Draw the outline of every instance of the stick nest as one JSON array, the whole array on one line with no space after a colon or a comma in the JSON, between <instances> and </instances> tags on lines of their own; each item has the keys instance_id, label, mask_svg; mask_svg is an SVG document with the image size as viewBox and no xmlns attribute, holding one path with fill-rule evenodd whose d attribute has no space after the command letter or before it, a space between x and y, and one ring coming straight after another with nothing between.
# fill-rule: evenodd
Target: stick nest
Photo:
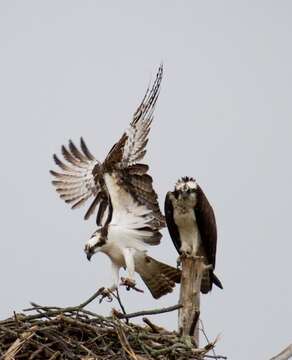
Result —
<instances>
[{"instance_id":1,"label":"stick nest","mask_svg":"<svg viewBox=\"0 0 292 360\"><path fill-rule=\"evenodd\" d=\"M159 359L177 360L218 358L207 354L214 346L214 342L200 349L196 348L192 338L182 338L175 332L170 332L153 324L146 318L142 318L147 326L140 326L133 324L119 318L122 314L114 310L111 317L104 317L84 309L84 304L74 307L63 308L53 307L45 307L32 303L32 308L26 309L24 313L15 314L10 318L0 321L0 358L6 360L16 360L20 359L33 360L77 359L90 360L101 359L105 360L109 359L124 360L129 359L136 360Z\"/></svg>"}]
</instances>

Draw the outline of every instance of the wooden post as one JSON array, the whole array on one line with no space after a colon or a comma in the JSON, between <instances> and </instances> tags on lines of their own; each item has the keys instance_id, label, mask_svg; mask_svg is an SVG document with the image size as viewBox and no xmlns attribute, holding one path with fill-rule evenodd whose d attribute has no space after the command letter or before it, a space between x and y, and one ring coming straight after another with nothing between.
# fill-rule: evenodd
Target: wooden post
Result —
<instances>
[{"instance_id":1,"label":"wooden post","mask_svg":"<svg viewBox=\"0 0 292 360\"><path fill-rule=\"evenodd\" d=\"M195 259L188 257L182 256L181 259L182 271L180 293L180 298L179 302L182 306L178 313L178 331L181 336L193 336L197 347L199 347L199 329L200 303L200 292L203 273L208 267L204 264L202 256Z\"/></svg>"}]
</instances>

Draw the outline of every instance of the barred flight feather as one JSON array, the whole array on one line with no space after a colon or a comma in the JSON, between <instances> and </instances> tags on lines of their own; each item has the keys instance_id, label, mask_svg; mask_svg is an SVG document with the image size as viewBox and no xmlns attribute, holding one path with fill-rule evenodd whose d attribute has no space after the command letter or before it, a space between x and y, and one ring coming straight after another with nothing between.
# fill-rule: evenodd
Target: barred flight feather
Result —
<instances>
[{"instance_id":1,"label":"barred flight feather","mask_svg":"<svg viewBox=\"0 0 292 360\"><path fill-rule=\"evenodd\" d=\"M87 146L82 137L80 139L80 145L82 150L84 154L87 158L89 160L96 161L95 157L92 155L87 147Z\"/></svg>"},{"instance_id":2,"label":"barred flight feather","mask_svg":"<svg viewBox=\"0 0 292 360\"><path fill-rule=\"evenodd\" d=\"M83 205L91 195L89 192L87 195L83 197L78 201L71 207L73 209L77 208Z\"/></svg>"},{"instance_id":3,"label":"barred flight feather","mask_svg":"<svg viewBox=\"0 0 292 360\"><path fill-rule=\"evenodd\" d=\"M149 168L148 165L140 164L136 164L129 166L127 169L128 174L131 175L143 175L147 172Z\"/></svg>"},{"instance_id":4,"label":"barred flight feather","mask_svg":"<svg viewBox=\"0 0 292 360\"><path fill-rule=\"evenodd\" d=\"M78 149L72 141L73 140L69 140L69 148L71 152L75 158L80 160L80 162L83 162L88 163L88 161L87 157L84 156Z\"/></svg>"},{"instance_id":5,"label":"barred flight feather","mask_svg":"<svg viewBox=\"0 0 292 360\"><path fill-rule=\"evenodd\" d=\"M95 210L101 199L101 192L99 192L96 196L94 200L91 204L86 213L84 217L85 220L89 219L89 218L95 211Z\"/></svg>"},{"instance_id":6,"label":"barred flight feather","mask_svg":"<svg viewBox=\"0 0 292 360\"><path fill-rule=\"evenodd\" d=\"M55 164L62 170L59 172L52 170L51 173L55 179L52 182L61 198L68 203L73 204L72 208L81 207L90 197L94 198L84 216L87 220L97 209L97 223L101 225L108 213L111 206L110 200L111 196L105 182L105 174L117 174L117 186L130 193L137 203L137 207L145 208L147 211L152 213L151 219L152 229L154 229L154 223L160 227L164 226L164 221L157 200L157 196L152 185L152 178L147 174L148 166L143 164L138 163L145 156L151 124L153 120L153 114L158 97L163 73L163 68L162 64L159 68L157 75L152 87L147 89L145 96L135 112L129 128L115 145L111 149L103 164L99 163L91 153L82 137L80 139L80 145L78 148L71 139L67 147L63 145L61 149L62 154L65 161L63 161L56 155L53 156Z\"/></svg>"},{"instance_id":7,"label":"barred flight feather","mask_svg":"<svg viewBox=\"0 0 292 360\"><path fill-rule=\"evenodd\" d=\"M76 174L80 173L80 170L74 169L71 167L70 167L64 163L58 158L56 154L54 154L53 157L54 160L57 166L58 166L63 170L69 172L75 172Z\"/></svg>"},{"instance_id":8,"label":"barred flight feather","mask_svg":"<svg viewBox=\"0 0 292 360\"><path fill-rule=\"evenodd\" d=\"M96 218L96 222L98 226L99 226L103 225L103 221L104 215L107 209L108 205L108 201L106 200L102 200L99 207L98 213Z\"/></svg>"}]
</instances>

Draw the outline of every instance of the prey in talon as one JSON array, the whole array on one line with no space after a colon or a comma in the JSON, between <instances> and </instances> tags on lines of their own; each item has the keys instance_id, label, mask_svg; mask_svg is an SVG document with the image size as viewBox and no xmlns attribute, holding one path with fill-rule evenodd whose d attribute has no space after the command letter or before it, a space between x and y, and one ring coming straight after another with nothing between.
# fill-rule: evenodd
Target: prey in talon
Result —
<instances>
[{"instance_id":1,"label":"prey in talon","mask_svg":"<svg viewBox=\"0 0 292 360\"><path fill-rule=\"evenodd\" d=\"M139 274L154 298L158 298L172 291L173 287L180 281L181 272L175 268L149 257L142 239L148 235L149 237L154 236L159 239L158 234L154 234L149 230L142 230L131 229L125 230L114 224L110 223L105 227L101 227L95 232L85 246L85 252L89 260L96 253L101 252L105 254L111 259L112 265L112 285L109 289L117 289L119 282L119 269L124 268L128 273L126 278L121 278L121 285L126 286L127 289L132 289L138 292L143 292L143 290L136 288L135 273ZM132 248L125 247L131 242Z\"/></svg>"},{"instance_id":2,"label":"prey in talon","mask_svg":"<svg viewBox=\"0 0 292 360\"><path fill-rule=\"evenodd\" d=\"M127 291L130 291L128 290L132 289L138 292L144 293L144 291L136 287L136 283L135 281L128 278L121 277L121 284L119 285L125 286Z\"/></svg>"}]
</instances>

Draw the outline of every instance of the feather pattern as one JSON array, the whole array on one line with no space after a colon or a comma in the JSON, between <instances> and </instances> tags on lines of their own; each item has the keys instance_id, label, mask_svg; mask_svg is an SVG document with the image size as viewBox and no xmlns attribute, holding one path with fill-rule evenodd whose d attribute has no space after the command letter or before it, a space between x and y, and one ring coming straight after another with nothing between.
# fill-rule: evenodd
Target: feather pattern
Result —
<instances>
[{"instance_id":1,"label":"feather pattern","mask_svg":"<svg viewBox=\"0 0 292 360\"><path fill-rule=\"evenodd\" d=\"M65 162L60 160L57 155L53 156L55 163L61 170L60 172L51 170L51 174L55 178L52 182L60 196L65 202L71 204L73 209L81 206L91 197L95 197L83 218L88 219L97 209L97 224L102 225L112 217L111 212L117 209L117 204L122 203L121 194L126 194L131 197L136 213L139 218L131 219L133 225L142 227L148 224L154 232L164 226L164 218L160 211L156 193L153 188L152 179L148 172L148 166L138 162L144 158L151 124L156 103L159 95L163 72L162 64L158 70L153 86L148 88L144 97L134 114L128 129L111 149L104 162L100 164L89 150L83 138L80 139L80 149L70 139L67 147L63 145L61 149ZM106 174L114 174L116 183L110 190L105 181ZM112 205L111 203L113 196L119 199ZM159 236L154 236L156 243ZM113 187L116 194L112 194Z\"/></svg>"},{"instance_id":2,"label":"feather pattern","mask_svg":"<svg viewBox=\"0 0 292 360\"><path fill-rule=\"evenodd\" d=\"M101 200L102 194L103 193L99 192L98 193L91 204L86 213L84 217L85 220L89 219L90 216L94 213L96 208Z\"/></svg>"},{"instance_id":3,"label":"feather pattern","mask_svg":"<svg viewBox=\"0 0 292 360\"><path fill-rule=\"evenodd\" d=\"M160 88L163 74L163 65L161 64L159 68L154 82L152 88L148 88L142 101L135 112L131 123L127 131L122 136L118 142L113 146L106 158L105 162L109 167L113 164L119 164L119 168L126 168L134 164L142 159L146 153L147 138L153 118L153 114L158 97L160 92Z\"/></svg>"},{"instance_id":4,"label":"feather pattern","mask_svg":"<svg viewBox=\"0 0 292 360\"><path fill-rule=\"evenodd\" d=\"M98 196L101 189L100 184L95 181L95 175L100 165L98 161L91 155L83 139L80 139L81 152L70 139L68 148L62 145L62 154L67 163L60 160L56 154L52 155L55 163L63 172L59 172L51 170L51 174L57 179L52 182L60 196L65 202L72 205L72 209L82 206L86 201L86 200L92 196Z\"/></svg>"},{"instance_id":5,"label":"feather pattern","mask_svg":"<svg viewBox=\"0 0 292 360\"><path fill-rule=\"evenodd\" d=\"M155 107L160 91L160 87L162 79L163 73L163 66L161 65L156 76L156 79L150 91L148 87L146 94L143 99L140 105L134 114L132 122L126 133L127 137L125 144L124 149L122 160L122 166L124 167L132 165L138 162L144 157L146 152L145 148L147 144L148 140L148 136L150 129L151 124L153 120L153 114Z\"/></svg>"}]
</instances>

